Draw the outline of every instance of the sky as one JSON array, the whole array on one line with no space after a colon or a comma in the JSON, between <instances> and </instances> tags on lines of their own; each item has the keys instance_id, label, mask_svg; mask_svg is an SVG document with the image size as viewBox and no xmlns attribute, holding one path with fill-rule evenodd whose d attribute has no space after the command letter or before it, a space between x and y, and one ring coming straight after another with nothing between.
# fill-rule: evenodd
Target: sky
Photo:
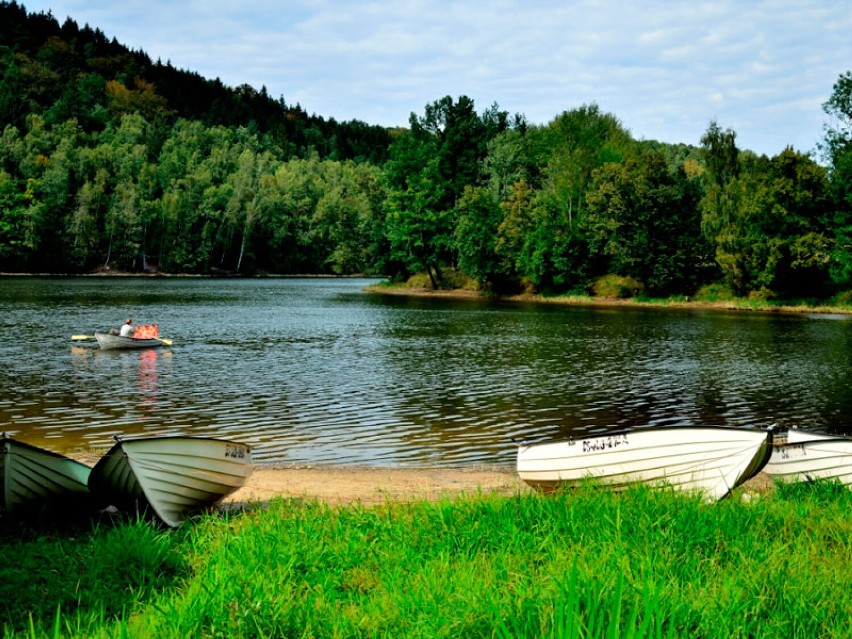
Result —
<instances>
[{"instance_id":1,"label":"sky","mask_svg":"<svg viewBox=\"0 0 852 639\"><path fill-rule=\"evenodd\" d=\"M824 125L832 124L822 109L840 75L852 69L852 4L845 0L624 0L464 0L251 0L17 0L30 12L51 12L61 24L67 16L151 57L231 86L248 84L318 116L385 126L407 126L411 114L423 115L425 106L445 96L472 98L479 113L494 104L511 114L522 113L530 124L546 124L563 112L593 103L616 117L635 139L698 145L711 120L736 132L737 146L774 157L788 146L810 153L824 137Z\"/></svg>"}]
</instances>

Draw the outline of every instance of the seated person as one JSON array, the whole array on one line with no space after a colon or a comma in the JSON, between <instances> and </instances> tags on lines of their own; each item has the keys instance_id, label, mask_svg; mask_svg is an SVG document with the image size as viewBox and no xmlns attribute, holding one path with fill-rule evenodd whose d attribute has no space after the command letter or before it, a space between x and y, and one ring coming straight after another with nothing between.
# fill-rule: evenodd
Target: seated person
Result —
<instances>
[{"instance_id":1,"label":"seated person","mask_svg":"<svg viewBox=\"0 0 852 639\"><path fill-rule=\"evenodd\" d=\"M123 337L133 337L134 329L132 325L132 319L129 318L121 328L119 334Z\"/></svg>"}]
</instances>

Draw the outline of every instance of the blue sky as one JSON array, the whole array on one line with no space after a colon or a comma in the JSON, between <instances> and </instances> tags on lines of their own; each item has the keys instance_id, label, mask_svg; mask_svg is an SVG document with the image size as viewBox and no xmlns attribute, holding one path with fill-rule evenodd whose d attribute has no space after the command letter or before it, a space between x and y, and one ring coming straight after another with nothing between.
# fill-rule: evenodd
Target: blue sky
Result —
<instances>
[{"instance_id":1,"label":"blue sky","mask_svg":"<svg viewBox=\"0 0 852 639\"><path fill-rule=\"evenodd\" d=\"M422 114L425 105L446 95L471 97L480 112L496 102L502 110L524 114L530 123L545 124L562 112L593 102L619 119L635 138L698 144L711 119L736 131L739 147L774 156L788 145L807 153L822 139L826 117L822 108L840 74L852 69L852 5L846 0L716 0L623 2L599 0L559 1L474 0L455 2L432 0L254 0L246 3L221 0L18 0L31 12L50 11L61 23L68 16L152 57L231 85L251 84L319 116L390 126L406 125L411 112Z\"/></svg>"}]
</instances>

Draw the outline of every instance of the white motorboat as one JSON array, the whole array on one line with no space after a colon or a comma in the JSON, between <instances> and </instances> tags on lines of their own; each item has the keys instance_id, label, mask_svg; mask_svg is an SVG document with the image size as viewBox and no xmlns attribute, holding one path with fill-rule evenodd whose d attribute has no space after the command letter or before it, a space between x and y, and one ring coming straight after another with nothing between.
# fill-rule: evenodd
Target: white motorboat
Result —
<instances>
[{"instance_id":1,"label":"white motorboat","mask_svg":"<svg viewBox=\"0 0 852 639\"><path fill-rule=\"evenodd\" d=\"M846 485L852 485L852 438L798 429L788 429L786 442L774 445L771 457L764 471L774 479L787 483L817 480L834 480Z\"/></svg>"},{"instance_id":2,"label":"white motorboat","mask_svg":"<svg viewBox=\"0 0 852 639\"><path fill-rule=\"evenodd\" d=\"M103 350L128 349L137 349L158 347L171 345L171 340L156 338L143 338L127 337L105 333L95 332L94 336L98 343L99 347Z\"/></svg>"},{"instance_id":3,"label":"white motorboat","mask_svg":"<svg viewBox=\"0 0 852 639\"><path fill-rule=\"evenodd\" d=\"M250 449L247 445L222 439L176 436L132 439L120 439L96 464L89 477L89 487L94 497L120 509L153 514L167 525L178 527L189 513L212 505L244 484L252 469Z\"/></svg>"},{"instance_id":4,"label":"white motorboat","mask_svg":"<svg viewBox=\"0 0 852 639\"><path fill-rule=\"evenodd\" d=\"M759 429L724 427L666 427L662 428L644 428L622 433L588 437L550 443L521 444L518 451L517 470L520 478L533 487L546 491L574 485L591 479L611 488L621 488L637 483L673 487L682 490L700 492L709 502L721 499L760 471L771 455L772 428Z\"/></svg>"},{"instance_id":5,"label":"white motorboat","mask_svg":"<svg viewBox=\"0 0 852 639\"><path fill-rule=\"evenodd\" d=\"M70 497L84 497L89 495L88 480L91 468L87 465L54 452L30 445L3 434L0 437L0 507L10 512L32 507L50 504L60 505Z\"/></svg>"}]
</instances>

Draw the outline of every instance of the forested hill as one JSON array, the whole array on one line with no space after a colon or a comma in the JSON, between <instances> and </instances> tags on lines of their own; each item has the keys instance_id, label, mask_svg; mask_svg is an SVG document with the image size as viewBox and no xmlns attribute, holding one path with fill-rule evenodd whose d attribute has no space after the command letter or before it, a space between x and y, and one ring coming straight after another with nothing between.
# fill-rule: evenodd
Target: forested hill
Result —
<instances>
[{"instance_id":1,"label":"forested hill","mask_svg":"<svg viewBox=\"0 0 852 639\"><path fill-rule=\"evenodd\" d=\"M258 90L248 85L228 87L218 79L207 79L192 71L176 69L170 62L152 61L145 52L131 50L96 28L80 26L69 17L62 25L49 13L28 13L24 5L3 0L0 4L0 130L10 123L22 130L28 114L39 114L49 126L73 118L88 132L104 127L108 118L118 112L137 112L150 121L161 120L172 122L178 118L199 121L208 126L246 127L269 136L284 152L285 157L305 157L313 149L320 157L337 160L356 159L379 163L386 159L392 134L385 128L354 120L342 122L309 114L299 105L288 105L282 97L275 99L262 87Z\"/></svg>"},{"instance_id":2,"label":"forested hill","mask_svg":"<svg viewBox=\"0 0 852 639\"><path fill-rule=\"evenodd\" d=\"M0 272L78 273L128 271L213 274L377 273L403 279L418 274L436 288L467 281L489 291L588 292L603 295L731 294L763 298L852 296L852 72L842 73L822 108L838 126L825 132L823 163L790 147L770 158L737 147L736 132L711 121L699 147L635 139L616 117L593 103L567 109L545 124L531 124L492 105L479 112L470 97L443 96L409 118L407 129L392 132L363 123L327 121L245 85L233 89L128 49L100 31L68 20L60 26L50 14L28 14L22 5L0 1Z\"/></svg>"}]
</instances>

